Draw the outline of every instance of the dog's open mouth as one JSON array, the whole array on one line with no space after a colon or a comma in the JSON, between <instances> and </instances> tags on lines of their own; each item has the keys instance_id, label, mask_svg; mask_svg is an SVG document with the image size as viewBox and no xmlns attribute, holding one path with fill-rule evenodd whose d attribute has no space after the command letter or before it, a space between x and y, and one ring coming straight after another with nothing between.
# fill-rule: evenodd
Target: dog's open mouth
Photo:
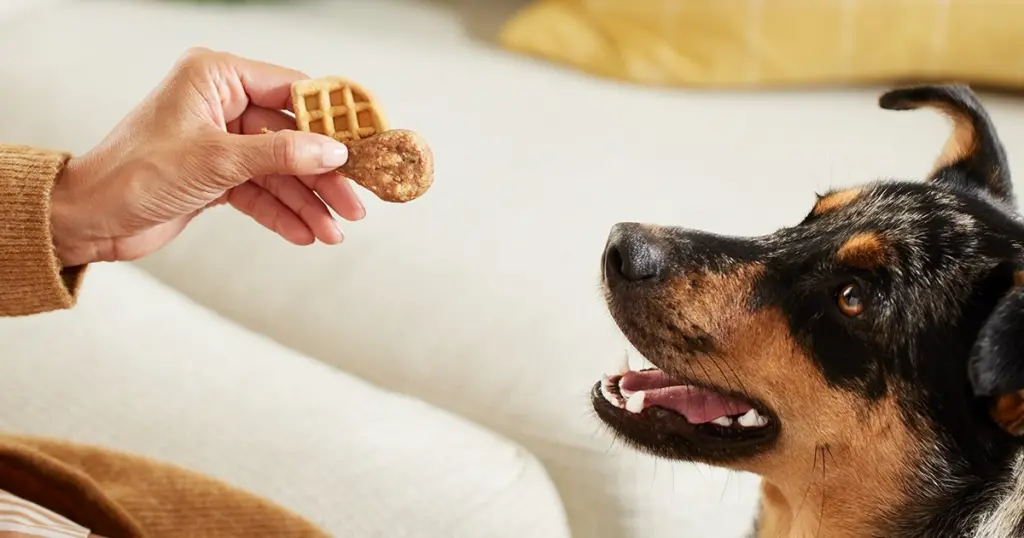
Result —
<instances>
[{"instance_id":1,"label":"dog's open mouth","mask_svg":"<svg viewBox=\"0 0 1024 538\"><path fill-rule=\"evenodd\" d=\"M740 395L678 380L655 367L604 377L595 387L592 395L595 409L603 420L628 439L657 452L672 452L673 447L666 445L678 440L688 446L679 448L689 452L696 448L713 449L717 451L759 447L773 440L778 434L778 421L763 405Z\"/></svg>"}]
</instances>

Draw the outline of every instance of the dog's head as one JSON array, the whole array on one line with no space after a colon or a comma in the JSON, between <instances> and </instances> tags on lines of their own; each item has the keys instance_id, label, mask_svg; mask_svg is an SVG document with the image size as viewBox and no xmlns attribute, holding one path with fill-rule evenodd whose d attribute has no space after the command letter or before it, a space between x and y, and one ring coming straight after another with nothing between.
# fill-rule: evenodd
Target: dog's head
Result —
<instances>
[{"instance_id":1,"label":"dog's head","mask_svg":"<svg viewBox=\"0 0 1024 538\"><path fill-rule=\"evenodd\" d=\"M597 414L625 440L656 455L752 471L777 484L807 480L809 473L824 473L837 457L866 467L849 470L895 499L948 453L973 461L950 463L980 473L997 471L1017 445L1024 407L1015 395L1024 387L1024 288L1022 284L1024 224L1016 215L1007 160L990 120L972 91L963 86L936 86L894 90L881 97L880 106L891 111L933 107L953 119L953 132L927 181L877 182L820 196L801 223L762 237L729 237L681 228L621 223L612 229L603 257L603 278L610 312L627 338L657 369L621 373L595 385L592 397Z\"/></svg>"}]
</instances>

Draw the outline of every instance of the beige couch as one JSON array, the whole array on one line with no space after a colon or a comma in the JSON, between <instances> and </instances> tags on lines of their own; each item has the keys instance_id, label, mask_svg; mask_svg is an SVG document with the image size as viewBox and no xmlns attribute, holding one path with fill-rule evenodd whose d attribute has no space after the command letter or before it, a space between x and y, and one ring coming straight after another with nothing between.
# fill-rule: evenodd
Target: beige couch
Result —
<instances>
[{"instance_id":1,"label":"beige couch","mask_svg":"<svg viewBox=\"0 0 1024 538\"><path fill-rule=\"evenodd\" d=\"M875 108L877 90L779 93L700 93L639 88L594 79L510 55L481 40L466 12L499 21L505 6L489 13L483 0L456 5L415 0L331 1L303 7L202 8L182 3L42 0L0 18L0 139L85 151L151 88L188 45L205 45L300 68L314 75L341 74L359 80L378 93L395 125L417 129L431 141L437 156L437 182L427 197L406 206L388 206L366 197L370 217L349 227L343 247L293 248L226 208L204 215L172 246L138 265L94 266L77 311L0 322L0 428L102 443L179 462L271 497L320 522L338 536L405 537L740 537L748 531L757 495L755 477L651 459L620 447L593 417L586 398L591 384L620 358L627 345L608 319L597 289L599 254L609 227L620 219L677 223L726 233L757 234L797 221L808 210L814 191L878 176L920 176L947 135L942 118L925 113L897 114ZM1010 150L1024 143L1024 110L1008 98L988 100Z\"/></svg>"}]
</instances>

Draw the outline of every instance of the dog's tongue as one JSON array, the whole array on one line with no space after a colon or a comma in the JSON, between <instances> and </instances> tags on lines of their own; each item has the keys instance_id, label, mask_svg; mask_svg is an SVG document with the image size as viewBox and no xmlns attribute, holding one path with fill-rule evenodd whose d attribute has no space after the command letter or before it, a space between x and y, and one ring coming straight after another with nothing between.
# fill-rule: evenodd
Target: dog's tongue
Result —
<instances>
[{"instance_id":1,"label":"dog's tongue","mask_svg":"<svg viewBox=\"0 0 1024 538\"><path fill-rule=\"evenodd\" d=\"M624 373L619 382L620 393L628 400L636 393L643 392L642 409L631 410L637 413L649 407L659 407L674 411L684 416L692 424L703 424L725 416L741 415L752 409L750 405L710 390L687 385L680 385L659 370L643 370Z\"/></svg>"}]
</instances>

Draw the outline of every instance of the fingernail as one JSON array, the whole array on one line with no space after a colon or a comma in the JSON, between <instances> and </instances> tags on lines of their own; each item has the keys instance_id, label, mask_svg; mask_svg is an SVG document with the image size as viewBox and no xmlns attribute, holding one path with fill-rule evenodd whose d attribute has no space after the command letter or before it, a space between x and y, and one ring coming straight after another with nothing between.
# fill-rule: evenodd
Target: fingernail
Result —
<instances>
[{"instance_id":1,"label":"fingernail","mask_svg":"<svg viewBox=\"0 0 1024 538\"><path fill-rule=\"evenodd\" d=\"M332 224L334 228L338 233L340 238L344 239L344 234L342 230L341 224L340 222L336 220L332 220Z\"/></svg>"},{"instance_id":2,"label":"fingernail","mask_svg":"<svg viewBox=\"0 0 1024 538\"><path fill-rule=\"evenodd\" d=\"M323 168L333 169L342 166L347 162L348 156L348 148L343 144L336 141L331 141L323 144L321 158Z\"/></svg>"}]
</instances>

